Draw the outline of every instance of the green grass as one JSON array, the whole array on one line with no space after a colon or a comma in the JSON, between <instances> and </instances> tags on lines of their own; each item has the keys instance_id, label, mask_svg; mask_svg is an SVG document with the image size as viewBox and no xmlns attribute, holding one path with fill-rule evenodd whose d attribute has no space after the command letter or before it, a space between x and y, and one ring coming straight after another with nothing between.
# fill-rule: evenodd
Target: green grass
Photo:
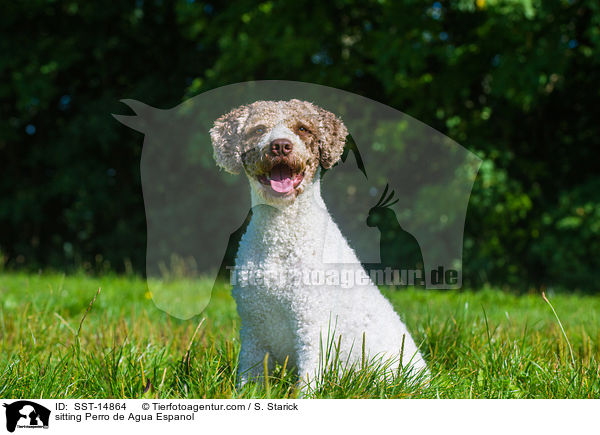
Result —
<instances>
[{"instance_id":1,"label":"green grass","mask_svg":"<svg viewBox=\"0 0 600 435\"><path fill-rule=\"evenodd\" d=\"M151 300L144 281L139 278L109 275L97 278L80 275L65 276L54 274L30 275L9 272L0 276L0 398L201 398L298 397L294 374L286 367L278 366L265 385L252 383L237 392L235 382L239 343L237 335L239 323L232 298L224 287L217 290L203 314L187 321L175 319L157 309ZM573 351L573 360L566 340L550 307L539 294L517 295L488 289L476 292L406 290L386 292L421 346L432 371L430 382L417 382L404 372L387 381L377 365L365 363L353 371L328 370L309 396L325 398L437 398L600 398L600 297L562 294L548 295L561 321ZM340 365L332 351L326 366ZM90 310L86 312L99 287L101 291Z\"/></svg>"}]
</instances>

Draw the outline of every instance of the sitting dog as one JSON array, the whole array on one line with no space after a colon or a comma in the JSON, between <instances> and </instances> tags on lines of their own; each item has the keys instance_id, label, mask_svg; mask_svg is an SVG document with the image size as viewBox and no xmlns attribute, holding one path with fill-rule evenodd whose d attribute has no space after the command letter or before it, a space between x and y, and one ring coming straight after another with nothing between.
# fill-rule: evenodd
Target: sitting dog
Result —
<instances>
[{"instance_id":1,"label":"sitting dog","mask_svg":"<svg viewBox=\"0 0 600 435\"><path fill-rule=\"evenodd\" d=\"M397 371L399 364L426 371L426 365L404 324L363 270L357 257L328 212L320 193L321 183L320 168L329 169L341 158L347 134L346 126L332 113L305 101L291 100L287 101L260 101L235 109L216 120L210 132L217 165L233 174L244 172L249 180L253 215L240 243L235 263L235 279L233 293L242 324L240 334L239 382L242 387L249 379L259 379L264 372L263 362L267 353L269 369L273 367L273 360L295 367L302 380L310 384L318 374L326 337L338 344L341 361L381 358L392 362L388 369ZM348 288L342 287L334 275L359 269L363 274L363 279Z\"/></svg>"}]
</instances>

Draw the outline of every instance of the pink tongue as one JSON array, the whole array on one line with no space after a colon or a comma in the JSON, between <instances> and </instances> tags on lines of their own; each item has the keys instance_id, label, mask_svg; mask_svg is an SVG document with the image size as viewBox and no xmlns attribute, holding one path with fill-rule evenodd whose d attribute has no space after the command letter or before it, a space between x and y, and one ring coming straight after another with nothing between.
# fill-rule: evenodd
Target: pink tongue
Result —
<instances>
[{"instance_id":1,"label":"pink tongue","mask_svg":"<svg viewBox=\"0 0 600 435\"><path fill-rule=\"evenodd\" d=\"M284 165L277 165L271 170L270 179L270 184L273 190L280 193L286 193L293 189L293 184L292 175L290 170L288 166Z\"/></svg>"}]
</instances>

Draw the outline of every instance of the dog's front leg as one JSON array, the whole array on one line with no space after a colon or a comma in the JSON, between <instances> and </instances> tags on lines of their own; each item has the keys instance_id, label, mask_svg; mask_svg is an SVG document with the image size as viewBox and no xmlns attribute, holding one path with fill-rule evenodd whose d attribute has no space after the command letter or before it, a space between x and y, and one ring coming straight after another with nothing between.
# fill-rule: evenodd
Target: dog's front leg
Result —
<instances>
[{"instance_id":1,"label":"dog's front leg","mask_svg":"<svg viewBox=\"0 0 600 435\"><path fill-rule=\"evenodd\" d=\"M310 392L315 390L317 384L317 380L321 375L322 367L320 367L320 351L318 339L312 340L308 340L299 340L297 347L297 355L296 359L299 379L298 384L302 395L305 395Z\"/></svg>"},{"instance_id":2,"label":"dog's front leg","mask_svg":"<svg viewBox=\"0 0 600 435\"><path fill-rule=\"evenodd\" d=\"M268 351L265 347L260 344L256 337L249 328L242 326L240 333L241 346L239 359L238 372L238 388L240 389L249 381L264 382L264 365L265 357ZM268 358L267 363L269 373L273 367L273 358Z\"/></svg>"}]
</instances>

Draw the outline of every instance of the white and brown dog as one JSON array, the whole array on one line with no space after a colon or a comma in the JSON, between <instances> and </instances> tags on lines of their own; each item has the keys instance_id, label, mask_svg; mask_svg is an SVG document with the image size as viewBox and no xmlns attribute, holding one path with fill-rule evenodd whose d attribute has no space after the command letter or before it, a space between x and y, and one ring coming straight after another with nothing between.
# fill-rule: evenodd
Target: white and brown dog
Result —
<instances>
[{"instance_id":1,"label":"white and brown dog","mask_svg":"<svg viewBox=\"0 0 600 435\"><path fill-rule=\"evenodd\" d=\"M296 367L301 378L309 382L319 375L321 350L328 347L323 341L327 336L336 343L341 335L340 359L354 361L362 359L363 336L367 359L381 358L394 361L388 368L395 371L400 364L426 371L426 364L402 321L363 270L357 257L328 212L320 193L320 167L329 169L341 158L347 134L346 126L333 114L308 102L291 100L287 101L260 101L237 108L217 120L210 132L217 164L230 173L246 172L251 188L253 214L247 229L241 240L236 259L236 276L233 293L242 322L239 373L241 386L251 379L260 378L266 353L271 368L274 360ZM365 277L348 288L341 286L335 275L359 269ZM327 276L327 280L319 279L314 276Z\"/></svg>"}]
</instances>

